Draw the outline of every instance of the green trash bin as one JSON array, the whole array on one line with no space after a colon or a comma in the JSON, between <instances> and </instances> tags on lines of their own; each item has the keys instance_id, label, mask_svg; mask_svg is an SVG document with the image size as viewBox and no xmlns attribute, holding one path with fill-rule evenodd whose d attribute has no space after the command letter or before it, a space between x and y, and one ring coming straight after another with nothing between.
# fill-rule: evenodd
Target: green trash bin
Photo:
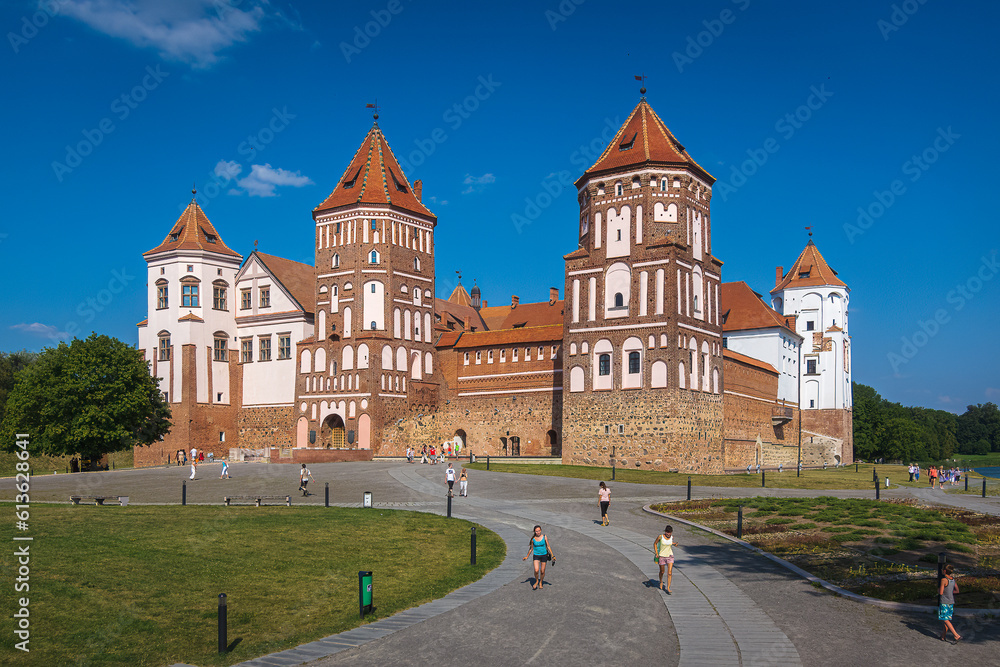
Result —
<instances>
[{"instance_id":1,"label":"green trash bin","mask_svg":"<svg viewBox=\"0 0 1000 667\"><path fill-rule=\"evenodd\" d=\"M370 571L359 571L359 607L361 619L366 613L370 613L374 610L373 601L373 573Z\"/></svg>"}]
</instances>

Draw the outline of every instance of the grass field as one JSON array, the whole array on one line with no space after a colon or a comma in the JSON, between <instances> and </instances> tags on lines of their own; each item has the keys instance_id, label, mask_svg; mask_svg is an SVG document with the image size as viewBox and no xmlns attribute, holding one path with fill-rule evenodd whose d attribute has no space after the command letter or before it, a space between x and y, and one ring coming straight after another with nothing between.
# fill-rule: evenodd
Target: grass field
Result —
<instances>
[{"instance_id":1,"label":"grass field","mask_svg":"<svg viewBox=\"0 0 1000 667\"><path fill-rule=\"evenodd\" d=\"M735 535L738 509L743 506L743 540L790 561L821 578L858 593L886 600L935 604L936 565L938 553L944 551L959 570L961 591L958 606L980 608L995 606L1000 588L1000 518L961 510L924 508L909 502L879 502L865 499L756 497L743 499L705 500L655 505L654 509Z\"/></svg>"},{"instance_id":2,"label":"grass field","mask_svg":"<svg viewBox=\"0 0 1000 667\"><path fill-rule=\"evenodd\" d=\"M18 596L30 598L31 654L15 650L9 632L0 649L0 665L120 665L161 667L168 664L229 665L359 626L358 570L373 571L375 614L364 621L385 617L443 595L483 576L503 560L506 548L499 536L484 528L477 529L477 566L469 565L471 523L417 512L311 507L86 507L34 505L30 516L30 592L14 593L13 581L4 586L0 599L9 619ZM233 650L223 657L217 653L217 611L220 592L228 595L228 638ZM10 547L0 557L4 573L18 570ZM3 505L13 532L13 505Z\"/></svg>"},{"instance_id":3,"label":"grass field","mask_svg":"<svg viewBox=\"0 0 1000 667\"><path fill-rule=\"evenodd\" d=\"M853 465L825 470L804 470L798 478L794 468L781 472L767 471L765 475L765 485L770 488L809 489L821 490L842 489L862 489L873 490L873 465L860 463L857 468ZM616 472L616 482L686 486L689 476L694 486L745 488L761 488L761 474L699 475L619 468ZM490 463L490 470L494 472L515 473L611 481L611 468L568 465L500 463ZM874 467L884 488L885 477L889 476L891 485L908 487L927 486L926 475L920 483L908 482L907 466L878 465ZM465 466L472 469L485 470L487 465L480 458L477 463Z\"/></svg>"}]
</instances>

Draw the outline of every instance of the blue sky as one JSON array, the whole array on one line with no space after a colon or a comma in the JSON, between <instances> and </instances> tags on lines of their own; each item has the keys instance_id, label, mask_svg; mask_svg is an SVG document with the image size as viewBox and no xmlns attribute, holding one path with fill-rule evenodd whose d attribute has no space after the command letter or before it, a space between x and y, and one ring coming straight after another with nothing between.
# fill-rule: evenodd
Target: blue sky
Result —
<instances>
[{"instance_id":1,"label":"blue sky","mask_svg":"<svg viewBox=\"0 0 1000 667\"><path fill-rule=\"evenodd\" d=\"M775 265L789 267L807 242L806 225L827 260L850 287L854 377L895 401L962 412L967 404L1000 400L1000 356L991 342L1000 326L997 218L992 199L998 169L996 3L922 2L765 3L753 0L620 5L589 0L518 3L324 2L51 0L4 3L0 11L5 149L0 277L13 286L0 313L0 350L39 349L69 332L102 332L132 343L145 310L143 252L161 242L198 182L200 202L228 245L247 256L258 240L261 251L312 263L312 209L331 191L372 123L366 104L379 100L382 128L411 179L423 179L425 203L437 214L437 293L447 298L459 270L470 288L474 278L493 304L547 299L548 287L563 285L563 254L576 249L577 200L560 182L575 181L640 98L634 75L646 74L649 102L697 161L718 178L713 197L713 243L726 281L743 280L764 294L773 286Z\"/></svg>"}]
</instances>

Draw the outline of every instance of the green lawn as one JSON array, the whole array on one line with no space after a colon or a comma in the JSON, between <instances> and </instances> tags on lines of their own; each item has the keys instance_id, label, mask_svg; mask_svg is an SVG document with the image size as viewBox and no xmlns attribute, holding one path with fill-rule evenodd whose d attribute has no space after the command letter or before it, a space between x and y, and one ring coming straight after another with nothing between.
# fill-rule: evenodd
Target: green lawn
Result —
<instances>
[{"instance_id":1,"label":"green lawn","mask_svg":"<svg viewBox=\"0 0 1000 667\"><path fill-rule=\"evenodd\" d=\"M471 523L423 513L370 509L261 507L155 506L104 507L37 505L31 507L30 593L15 593L11 575L0 597L9 619L18 596L30 598L31 638L29 655L16 650L9 630L0 649L0 665L164 665L179 662L200 665L229 665L359 626L358 570L373 571L375 613L364 622L384 617L444 595L483 576L505 558L505 545L495 533L479 527L477 566L469 565ZM236 645L226 657L217 654L217 606L220 592L228 595L228 639ZM17 571L10 546L0 558L4 573ZM13 505L4 506L13 533Z\"/></svg>"},{"instance_id":2,"label":"green lawn","mask_svg":"<svg viewBox=\"0 0 1000 667\"><path fill-rule=\"evenodd\" d=\"M798 478L793 467L782 472L767 471L765 477L766 486L770 488L812 489L820 490L837 489L874 489L871 464L859 464L856 473L854 465L824 470L804 470ZM619 468L616 472L616 481L632 483L686 486L689 476L694 486L761 488L761 474L699 475ZM536 464L490 463L490 471L611 481L611 468L554 464ZM920 483L908 482L907 466L877 465L876 469L883 489L885 477L889 476L891 486L916 486L927 485L925 477ZM486 470L486 463L480 458L477 463L465 466L472 469Z\"/></svg>"}]
</instances>

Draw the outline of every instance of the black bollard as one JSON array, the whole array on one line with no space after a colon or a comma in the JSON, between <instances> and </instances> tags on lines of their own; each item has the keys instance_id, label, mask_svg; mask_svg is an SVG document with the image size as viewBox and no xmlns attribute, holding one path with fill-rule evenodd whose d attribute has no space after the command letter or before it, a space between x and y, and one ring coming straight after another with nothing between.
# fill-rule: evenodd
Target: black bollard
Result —
<instances>
[{"instance_id":1,"label":"black bollard","mask_svg":"<svg viewBox=\"0 0 1000 667\"><path fill-rule=\"evenodd\" d=\"M987 482L986 478L984 476L982 484L982 496L980 497L986 498Z\"/></svg>"},{"instance_id":2,"label":"black bollard","mask_svg":"<svg viewBox=\"0 0 1000 667\"><path fill-rule=\"evenodd\" d=\"M875 498L876 500L880 500L880 486L877 480L877 478L874 484L875 484Z\"/></svg>"},{"instance_id":3,"label":"black bollard","mask_svg":"<svg viewBox=\"0 0 1000 667\"><path fill-rule=\"evenodd\" d=\"M615 481L616 477L616 469L614 460L612 460L612 481Z\"/></svg>"},{"instance_id":4,"label":"black bollard","mask_svg":"<svg viewBox=\"0 0 1000 667\"><path fill-rule=\"evenodd\" d=\"M487 459L486 464L487 462L486 469L488 472L490 469L490 457L491 456L487 455Z\"/></svg>"},{"instance_id":5,"label":"black bollard","mask_svg":"<svg viewBox=\"0 0 1000 667\"><path fill-rule=\"evenodd\" d=\"M968 471L966 471L964 482L965 484L965 491L968 491L968 482L969 480Z\"/></svg>"},{"instance_id":6,"label":"black bollard","mask_svg":"<svg viewBox=\"0 0 1000 667\"><path fill-rule=\"evenodd\" d=\"M764 488L765 486L765 471L762 467L761 474L761 487Z\"/></svg>"},{"instance_id":7,"label":"black bollard","mask_svg":"<svg viewBox=\"0 0 1000 667\"><path fill-rule=\"evenodd\" d=\"M687 482L687 500L690 501L691 499L691 486L692 488L691 476L689 476Z\"/></svg>"},{"instance_id":8,"label":"black bollard","mask_svg":"<svg viewBox=\"0 0 1000 667\"><path fill-rule=\"evenodd\" d=\"M859 464L856 463L856 474L859 470Z\"/></svg>"},{"instance_id":9,"label":"black bollard","mask_svg":"<svg viewBox=\"0 0 1000 667\"><path fill-rule=\"evenodd\" d=\"M449 490L447 496L447 518L452 518L452 500L453 494L451 490Z\"/></svg>"},{"instance_id":10,"label":"black bollard","mask_svg":"<svg viewBox=\"0 0 1000 667\"><path fill-rule=\"evenodd\" d=\"M877 482L878 480L877 471L875 467L873 465L873 481Z\"/></svg>"},{"instance_id":11,"label":"black bollard","mask_svg":"<svg viewBox=\"0 0 1000 667\"><path fill-rule=\"evenodd\" d=\"M476 545L476 528L474 525L471 529L471 556L470 561L471 565L476 565L477 552Z\"/></svg>"},{"instance_id":12,"label":"black bollard","mask_svg":"<svg viewBox=\"0 0 1000 667\"><path fill-rule=\"evenodd\" d=\"M182 482L182 505L186 505L186 482Z\"/></svg>"},{"instance_id":13,"label":"black bollard","mask_svg":"<svg viewBox=\"0 0 1000 667\"><path fill-rule=\"evenodd\" d=\"M742 539L743 521L743 507L739 505L737 523L736 537Z\"/></svg>"},{"instance_id":14,"label":"black bollard","mask_svg":"<svg viewBox=\"0 0 1000 667\"><path fill-rule=\"evenodd\" d=\"M227 633L227 595L224 593L218 595L218 653L226 653L228 648Z\"/></svg>"},{"instance_id":15,"label":"black bollard","mask_svg":"<svg viewBox=\"0 0 1000 667\"><path fill-rule=\"evenodd\" d=\"M328 482L326 483L325 484L325 507L329 507L330 505L329 486L329 482Z\"/></svg>"}]
</instances>

